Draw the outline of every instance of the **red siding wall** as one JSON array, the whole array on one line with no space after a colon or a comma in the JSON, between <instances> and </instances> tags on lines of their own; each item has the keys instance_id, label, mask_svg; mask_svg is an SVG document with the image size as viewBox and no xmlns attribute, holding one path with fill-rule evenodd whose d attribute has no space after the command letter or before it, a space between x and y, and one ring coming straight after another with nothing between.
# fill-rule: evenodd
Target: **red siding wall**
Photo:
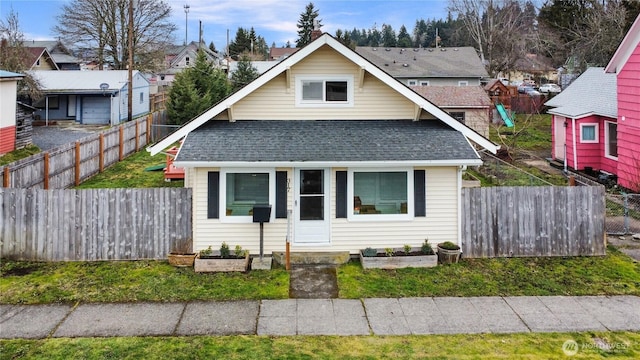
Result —
<instances>
[{"instance_id":1,"label":"red siding wall","mask_svg":"<svg viewBox=\"0 0 640 360\"><path fill-rule=\"evenodd\" d=\"M640 191L640 44L638 44L632 55L626 63L618 73L617 78L618 120L618 167L616 172L618 176L618 183L622 186L635 191Z\"/></svg>"},{"instance_id":2,"label":"red siding wall","mask_svg":"<svg viewBox=\"0 0 640 360\"><path fill-rule=\"evenodd\" d=\"M573 120L568 119L569 124L566 129L567 133L567 165L573 169L582 170L586 167L590 167L596 171L602 170L611 173L616 174L618 165L616 160L605 157L605 121L615 122L615 119L593 115L587 117L575 120L575 150L573 138L574 130ZM581 142L581 124L597 124L598 128L598 139L597 143Z\"/></svg>"},{"instance_id":3,"label":"red siding wall","mask_svg":"<svg viewBox=\"0 0 640 360\"><path fill-rule=\"evenodd\" d=\"M15 150L16 126L7 126L9 127L0 128L0 155Z\"/></svg>"}]
</instances>

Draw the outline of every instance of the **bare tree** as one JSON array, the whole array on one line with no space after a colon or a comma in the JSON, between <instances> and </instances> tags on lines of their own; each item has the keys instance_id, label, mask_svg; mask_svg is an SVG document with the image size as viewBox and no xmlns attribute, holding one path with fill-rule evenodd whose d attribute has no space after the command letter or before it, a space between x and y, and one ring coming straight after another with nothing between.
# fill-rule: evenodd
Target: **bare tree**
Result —
<instances>
[{"instance_id":1,"label":"bare tree","mask_svg":"<svg viewBox=\"0 0 640 360\"><path fill-rule=\"evenodd\" d=\"M127 38L128 24L128 7L129 1L134 1L133 51L135 55L136 68L143 70L155 70L163 65L162 50L173 42L173 33L176 29L176 25L170 22L171 8L165 0L74 0L67 4L63 5L62 15L58 16L58 24L53 29L65 41L97 50L96 55L101 66L106 60L112 61L116 69L126 69L128 56L128 42Z\"/></svg>"},{"instance_id":2,"label":"bare tree","mask_svg":"<svg viewBox=\"0 0 640 360\"><path fill-rule=\"evenodd\" d=\"M449 11L457 15L464 25L467 31L475 43L482 62L487 66L489 74L495 76L498 71L510 70L517 59L523 55L527 37L530 33L529 28L534 20L526 21L526 14L523 10L528 3L522 0L449 0Z\"/></svg>"},{"instance_id":3,"label":"bare tree","mask_svg":"<svg viewBox=\"0 0 640 360\"><path fill-rule=\"evenodd\" d=\"M18 82L18 96L36 100L42 96L40 89L41 87L38 81L28 73L32 64L26 63L26 59L30 58L29 54L23 45L24 35L20 28L18 15L12 8L5 20L0 19L0 69L23 74L25 77Z\"/></svg>"}]
</instances>

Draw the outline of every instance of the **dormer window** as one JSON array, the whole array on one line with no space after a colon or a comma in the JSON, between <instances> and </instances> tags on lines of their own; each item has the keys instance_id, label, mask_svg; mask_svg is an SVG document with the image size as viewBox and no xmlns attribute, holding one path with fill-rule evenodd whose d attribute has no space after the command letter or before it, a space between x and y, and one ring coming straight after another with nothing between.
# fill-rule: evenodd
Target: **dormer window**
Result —
<instances>
[{"instance_id":1,"label":"dormer window","mask_svg":"<svg viewBox=\"0 0 640 360\"><path fill-rule=\"evenodd\" d=\"M186 66L189 66L190 64L190 57L188 56L186 57L185 58L185 62Z\"/></svg>"},{"instance_id":2,"label":"dormer window","mask_svg":"<svg viewBox=\"0 0 640 360\"><path fill-rule=\"evenodd\" d=\"M298 76L296 79L296 105L303 107L334 107L353 106L353 76L320 77Z\"/></svg>"}]
</instances>

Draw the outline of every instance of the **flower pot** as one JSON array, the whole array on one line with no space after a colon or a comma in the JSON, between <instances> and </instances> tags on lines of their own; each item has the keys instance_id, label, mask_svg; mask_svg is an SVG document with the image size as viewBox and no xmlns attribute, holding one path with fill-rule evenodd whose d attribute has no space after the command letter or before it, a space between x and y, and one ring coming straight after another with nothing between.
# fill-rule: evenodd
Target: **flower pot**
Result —
<instances>
[{"instance_id":1,"label":"flower pot","mask_svg":"<svg viewBox=\"0 0 640 360\"><path fill-rule=\"evenodd\" d=\"M175 253L171 253L169 254L168 255L168 260L171 265L178 267L192 267L194 264L194 260L197 254L193 253L189 254Z\"/></svg>"},{"instance_id":2,"label":"flower pot","mask_svg":"<svg viewBox=\"0 0 640 360\"><path fill-rule=\"evenodd\" d=\"M223 258L218 255L214 255L206 258L199 256L195 258L194 267L195 272L246 272L249 266L250 260L248 251L245 256L240 258L230 257L232 258Z\"/></svg>"},{"instance_id":3,"label":"flower pot","mask_svg":"<svg viewBox=\"0 0 640 360\"><path fill-rule=\"evenodd\" d=\"M408 255L403 253L402 249L395 249L394 255L390 257L386 255L384 251L379 249L377 256L364 256L362 251L359 252L361 264L364 269L378 268L381 269L393 269L411 267L433 267L437 265L437 255L426 255L419 253L419 248L412 248L412 252Z\"/></svg>"},{"instance_id":4,"label":"flower pot","mask_svg":"<svg viewBox=\"0 0 640 360\"><path fill-rule=\"evenodd\" d=\"M459 260L461 254L461 250L460 249L454 250L444 249L439 246L437 248L437 252L438 262L441 264L448 264L457 263Z\"/></svg>"}]
</instances>

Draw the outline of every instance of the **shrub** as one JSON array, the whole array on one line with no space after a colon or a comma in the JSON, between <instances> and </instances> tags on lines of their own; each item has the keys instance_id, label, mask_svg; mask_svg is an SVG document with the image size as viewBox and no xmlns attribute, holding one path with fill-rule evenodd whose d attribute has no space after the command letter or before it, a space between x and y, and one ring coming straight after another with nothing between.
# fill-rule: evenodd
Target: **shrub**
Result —
<instances>
[{"instance_id":1,"label":"shrub","mask_svg":"<svg viewBox=\"0 0 640 360\"><path fill-rule=\"evenodd\" d=\"M460 247L456 244L450 241L445 241L447 242L440 243L439 242L438 247L446 250L460 250Z\"/></svg>"},{"instance_id":2,"label":"shrub","mask_svg":"<svg viewBox=\"0 0 640 360\"><path fill-rule=\"evenodd\" d=\"M230 250L228 245L225 243L227 242L223 242L220 247L220 254L222 258L229 258L230 254Z\"/></svg>"},{"instance_id":3,"label":"shrub","mask_svg":"<svg viewBox=\"0 0 640 360\"><path fill-rule=\"evenodd\" d=\"M366 247L362 252L362 255L365 257L376 257L377 255L377 250L370 247Z\"/></svg>"},{"instance_id":4,"label":"shrub","mask_svg":"<svg viewBox=\"0 0 640 360\"><path fill-rule=\"evenodd\" d=\"M421 247L421 252L426 255L434 255L435 253L431 245L428 241L428 239L425 239L425 240Z\"/></svg>"}]
</instances>

